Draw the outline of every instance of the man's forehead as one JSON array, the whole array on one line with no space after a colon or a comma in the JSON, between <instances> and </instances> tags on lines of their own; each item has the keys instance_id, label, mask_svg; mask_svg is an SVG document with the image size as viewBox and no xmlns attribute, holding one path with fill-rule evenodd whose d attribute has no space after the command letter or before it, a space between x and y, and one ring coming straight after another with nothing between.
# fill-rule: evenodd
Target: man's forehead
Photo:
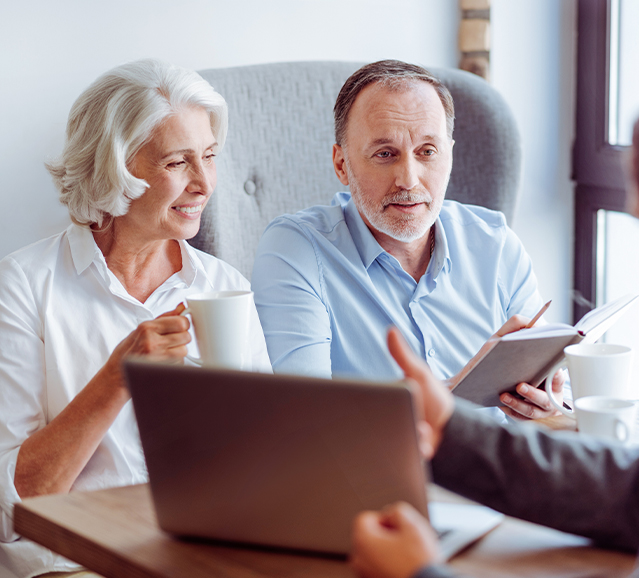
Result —
<instances>
[{"instance_id":1,"label":"man's forehead","mask_svg":"<svg viewBox=\"0 0 639 578\"><path fill-rule=\"evenodd\" d=\"M416 141L424 142L437 140L441 138L441 135L433 133L421 133L417 131L412 131L411 135L413 140ZM381 136L383 137L371 138L367 144L370 146L379 146L388 144L392 144L396 142L395 138L387 136Z\"/></svg>"},{"instance_id":2,"label":"man's forehead","mask_svg":"<svg viewBox=\"0 0 639 578\"><path fill-rule=\"evenodd\" d=\"M429 83L425 81L413 79L395 83L389 83L379 82L371 84L362 89L356 98L353 104L353 108L370 106L382 101L399 101L403 95L411 95L426 106L430 105L439 107L443 111L443 105L434 87Z\"/></svg>"},{"instance_id":3,"label":"man's forehead","mask_svg":"<svg viewBox=\"0 0 639 578\"><path fill-rule=\"evenodd\" d=\"M348 121L347 132L368 129L371 139L378 144L385 144L393 139L393 131L409 127L415 138L440 138L446 135L446 114L442 103L434 87L425 81L415 81L396 87L388 87L379 83L368 86L362 90L354 102Z\"/></svg>"}]
</instances>

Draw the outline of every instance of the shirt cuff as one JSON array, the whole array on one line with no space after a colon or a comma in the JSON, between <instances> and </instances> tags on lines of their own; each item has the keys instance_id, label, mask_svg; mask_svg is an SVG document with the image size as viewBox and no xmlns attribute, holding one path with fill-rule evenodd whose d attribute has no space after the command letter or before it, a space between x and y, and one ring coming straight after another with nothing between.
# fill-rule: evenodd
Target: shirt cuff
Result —
<instances>
[{"instance_id":1,"label":"shirt cuff","mask_svg":"<svg viewBox=\"0 0 639 578\"><path fill-rule=\"evenodd\" d=\"M15 469L18 455L20 448L18 447L5 453L0 458L0 542L12 542L18 539L19 535L14 532L13 527L13 510L14 504L21 501L14 484Z\"/></svg>"}]
</instances>

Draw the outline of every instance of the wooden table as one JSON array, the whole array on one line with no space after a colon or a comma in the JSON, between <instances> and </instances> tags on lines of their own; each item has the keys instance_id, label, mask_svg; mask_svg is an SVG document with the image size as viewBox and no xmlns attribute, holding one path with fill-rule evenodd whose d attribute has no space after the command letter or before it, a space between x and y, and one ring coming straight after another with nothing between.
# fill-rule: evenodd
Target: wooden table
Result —
<instances>
[{"instance_id":1,"label":"wooden table","mask_svg":"<svg viewBox=\"0 0 639 578\"><path fill-rule=\"evenodd\" d=\"M354 574L343 560L177 540L163 533L157 526L148 486L140 485L86 493L76 492L66 495L45 496L26 500L15 508L15 527L17 532L107 577L156 578L199 577L250 578L353 578ZM508 517L500 526L478 543L453 559L450 563L456 568L478 578L535 577L575 578L626 577L634 567L634 556L595 548L583 539ZM437 487L437 498L462 500Z\"/></svg>"}]
</instances>

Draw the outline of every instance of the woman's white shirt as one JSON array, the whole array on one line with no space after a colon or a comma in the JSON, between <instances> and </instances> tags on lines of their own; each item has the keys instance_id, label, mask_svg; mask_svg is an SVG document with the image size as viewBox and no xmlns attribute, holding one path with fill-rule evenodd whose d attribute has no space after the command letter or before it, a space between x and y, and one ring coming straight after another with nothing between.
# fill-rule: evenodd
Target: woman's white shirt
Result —
<instances>
[{"instance_id":1,"label":"woman's white shirt","mask_svg":"<svg viewBox=\"0 0 639 578\"><path fill-rule=\"evenodd\" d=\"M25 248L0 260L0 575L25 577L51 571L67 571L76 565L25 539L18 539L12 528L12 505L20 500L13 483L17 455L24 440L55 418L100 369L118 344L141 323L173 309L190 294L212 290L250 289L249 282L233 267L182 242L182 270L168 279L143 304L129 294L109 269L88 228L72 224L65 232ZM123 408L94 454L74 483L72 490L90 490L146 482L147 474L132 406L130 400ZM252 370L270 372L271 368L260 322L254 307L251 319L251 348ZM193 341L189 346L191 355L197 353Z\"/></svg>"}]
</instances>

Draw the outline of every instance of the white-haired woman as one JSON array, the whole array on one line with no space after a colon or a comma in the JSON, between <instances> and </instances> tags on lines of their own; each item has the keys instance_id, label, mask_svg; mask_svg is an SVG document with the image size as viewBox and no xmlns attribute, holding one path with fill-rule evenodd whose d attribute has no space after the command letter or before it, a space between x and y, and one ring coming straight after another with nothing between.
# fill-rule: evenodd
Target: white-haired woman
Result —
<instances>
[{"instance_id":1,"label":"white-haired woman","mask_svg":"<svg viewBox=\"0 0 639 578\"><path fill-rule=\"evenodd\" d=\"M235 269L185 243L198 232L201 214L216 185L215 155L223 148L227 127L226 101L197 73L148 59L115 68L96 80L78 99L70 112L65 149L60 162L47 165L74 222L65 232L20 250L0 262L0 576L31 576L74 569L74 564L14 535L11 522L13 502L32 496L145 482L146 470L129 396L121 372L121 359L130 354L149 354L159 358L183 359L190 341L188 320L179 315L185 295L217 289L246 289L250 285ZM271 371L261 327L254 310L251 331L252 369Z\"/></svg>"}]
</instances>

